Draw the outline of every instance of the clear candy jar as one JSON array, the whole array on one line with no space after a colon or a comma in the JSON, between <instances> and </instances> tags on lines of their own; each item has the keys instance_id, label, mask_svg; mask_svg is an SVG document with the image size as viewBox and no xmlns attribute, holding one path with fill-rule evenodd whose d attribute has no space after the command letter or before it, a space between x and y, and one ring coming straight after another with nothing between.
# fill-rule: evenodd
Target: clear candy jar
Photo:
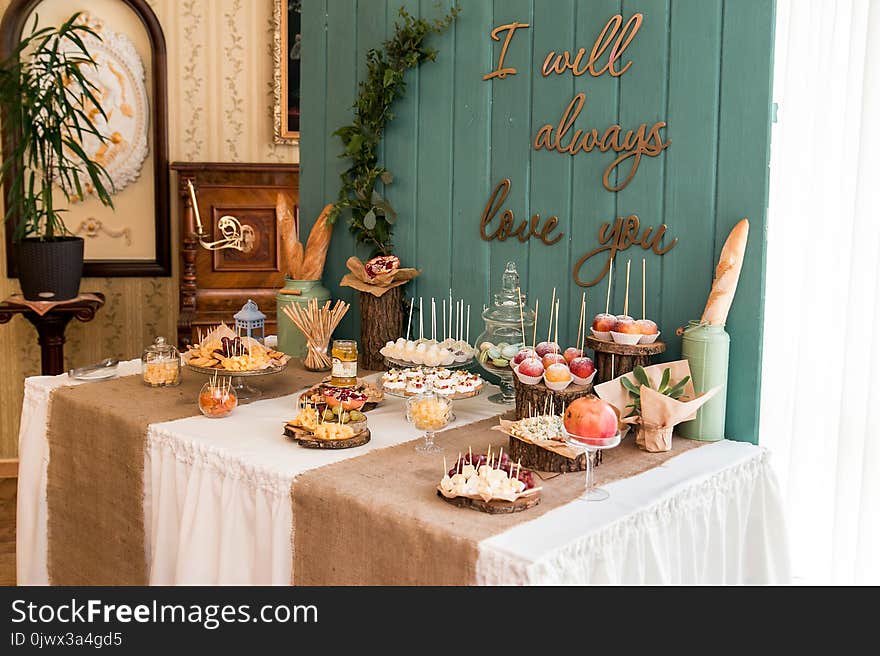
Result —
<instances>
[{"instance_id":1,"label":"clear candy jar","mask_svg":"<svg viewBox=\"0 0 880 656\"><path fill-rule=\"evenodd\" d=\"M142 374L144 383L152 387L174 386L179 384L181 380L181 367L179 351L173 345L166 343L165 338L160 336L155 339L154 343L145 349L142 356Z\"/></svg>"},{"instance_id":2,"label":"clear candy jar","mask_svg":"<svg viewBox=\"0 0 880 656\"><path fill-rule=\"evenodd\" d=\"M513 385L513 372L510 363L525 343L524 328L527 336L530 336L535 322L534 312L526 306L526 295L521 292L518 272L514 262L508 262L502 278L502 287L499 293L494 295L494 303L481 313L485 324L485 330L476 340L478 362L485 371L499 378L500 393L489 397L490 401L501 404L513 404L515 400L515 393Z\"/></svg>"},{"instance_id":3,"label":"clear candy jar","mask_svg":"<svg viewBox=\"0 0 880 656\"><path fill-rule=\"evenodd\" d=\"M238 399L228 377L216 377L203 385L200 391L198 399L198 406L203 415L210 418L222 418L228 416L238 406Z\"/></svg>"},{"instance_id":4,"label":"clear candy jar","mask_svg":"<svg viewBox=\"0 0 880 656\"><path fill-rule=\"evenodd\" d=\"M436 393L430 383L425 392L416 396L409 398L406 405L406 418L417 430L425 431L425 443L416 446L416 451L423 453L435 453L442 452L443 448L434 444L434 436L436 431L444 428L451 422L451 412L452 404L450 400Z\"/></svg>"}]
</instances>

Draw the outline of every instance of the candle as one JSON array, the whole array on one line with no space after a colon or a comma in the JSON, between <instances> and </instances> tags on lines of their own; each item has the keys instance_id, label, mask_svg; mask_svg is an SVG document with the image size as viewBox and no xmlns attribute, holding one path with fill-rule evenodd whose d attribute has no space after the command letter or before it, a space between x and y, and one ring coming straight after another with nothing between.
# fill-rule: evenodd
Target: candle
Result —
<instances>
[{"instance_id":1,"label":"candle","mask_svg":"<svg viewBox=\"0 0 880 656\"><path fill-rule=\"evenodd\" d=\"M424 311L423 297L420 297L420 304L419 327L419 331L420 339L424 338L424 330L423 323Z\"/></svg>"},{"instance_id":2,"label":"candle","mask_svg":"<svg viewBox=\"0 0 880 656\"><path fill-rule=\"evenodd\" d=\"M195 218L197 226L197 235L203 235L204 233L203 228L200 217L200 213L198 208L198 204L195 191L192 180L188 180L187 182L191 197Z\"/></svg>"}]
</instances>

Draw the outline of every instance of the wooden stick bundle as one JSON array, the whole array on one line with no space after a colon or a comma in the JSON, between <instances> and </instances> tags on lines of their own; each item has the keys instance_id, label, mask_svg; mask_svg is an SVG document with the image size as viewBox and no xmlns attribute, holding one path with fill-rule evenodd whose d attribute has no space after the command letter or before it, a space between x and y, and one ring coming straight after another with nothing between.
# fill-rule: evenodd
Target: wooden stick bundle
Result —
<instances>
[{"instance_id":1,"label":"wooden stick bundle","mask_svg":"<svg viewBox=\"0 0 880 656\"><path fill-rule=\"evenodd\" d=\"M304 366L308 369L317 371L329 369L332 364L332 358L327 353L330 338L333 332L350 307L347 303L338 299L331 309L331 301L328 301L319 309L317 299L311 298L305 307L296 303L285 306L283 310L285 314L302 332L306 338L307 344L307 354L303 361Z\"/></svg>"}]
</instances>

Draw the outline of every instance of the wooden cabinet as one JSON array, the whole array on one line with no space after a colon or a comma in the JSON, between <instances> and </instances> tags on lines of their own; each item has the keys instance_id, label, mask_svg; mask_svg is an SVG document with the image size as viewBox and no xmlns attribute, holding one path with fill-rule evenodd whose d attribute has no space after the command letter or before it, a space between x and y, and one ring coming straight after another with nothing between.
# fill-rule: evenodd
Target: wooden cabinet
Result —
<instances>
[{"instance_id":1,"label":"wooden cabinet","mask_svg":"<svg viewBox=\"0 0 880 656\"><path fill-rule=\"evenodd\" d=\"M282 229L281 214L292 211L295 231L298 223L298 188L299 166L290 164L184 163L177 162L170 166L177 175L177 189L180 196L180 249L178 343L182 348L190 343L197 329L204 330L223 321L232 324L232 316L250 297L266 315L266 334L277 333L275 294L284 284L286 268L282 260L282 243L291 236ZM217 222L224 216L234 216L242 225L244 250L228 249L210 251L200 245L196 236L196 219L188 187L189 180L194 184L202 224L210 235L206 240L221 240Z\"/></svg>"}]
</instances>

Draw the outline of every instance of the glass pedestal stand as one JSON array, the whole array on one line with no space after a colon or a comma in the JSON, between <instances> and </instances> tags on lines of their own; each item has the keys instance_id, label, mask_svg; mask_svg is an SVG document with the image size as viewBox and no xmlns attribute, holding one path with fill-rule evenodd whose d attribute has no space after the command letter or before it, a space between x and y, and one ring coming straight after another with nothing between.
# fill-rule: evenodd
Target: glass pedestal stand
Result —
<instances>
[{"instance_id":1,"label":"glass pedestal stand","mask_svg":"<svg viewBox=\"0 0 880 656\"><path fill-rule=\"evenodd\" d=\"M233 376L231 380L231 388L236 395L239 404L245 404L259 399L262 395L262 391L246 383L246 379L239 376Z\"/></svg>"},{"instance_id":2,"label":"glass pedestal stand","mask_svg":"<svg viewBox=\"0 0 880 656\"><path fill-rule=\"evenodd\" d=\"M497 404L512 405L516 402L515 391L512 380L513 372L499 373L494 370L489 370L499 376L499 393L488 396L489 401Z\"/></svg>"},{"instance_id":3,"label":"glass pedestal stand","mask_svg":"<svg viewBox=\"0 0 880 656\"><path fill-rule=\"evenodd\" d=\"M615 435L606 439L599 439L591 440L593 444L588 444L570 434L567 435L566 442L569 445L578 450L586 452L586 471L585 488L583 493L578 499L585 501L602 501L608 499L610 495L608 491L603 488L596 487L594 481L592 454L597 451L615 447L620 444L620 432Z\"/></svg>"},{"instance_id":4,"label":"glass pedestal stand","mask_svg":"<svg viewBox=\"0 0 880 656\"><path fill-rule=\"evenodd\" d=\"M186 368L198 373L225 378L230 378L231 389L235 392L239 405L255 401L262 397L262 392L248 383L249 378L258 378L279 373L286 368L287 363L281 366L258 370L239 372L209 368L186 364Z\"/></svg>"}]
</instances>

